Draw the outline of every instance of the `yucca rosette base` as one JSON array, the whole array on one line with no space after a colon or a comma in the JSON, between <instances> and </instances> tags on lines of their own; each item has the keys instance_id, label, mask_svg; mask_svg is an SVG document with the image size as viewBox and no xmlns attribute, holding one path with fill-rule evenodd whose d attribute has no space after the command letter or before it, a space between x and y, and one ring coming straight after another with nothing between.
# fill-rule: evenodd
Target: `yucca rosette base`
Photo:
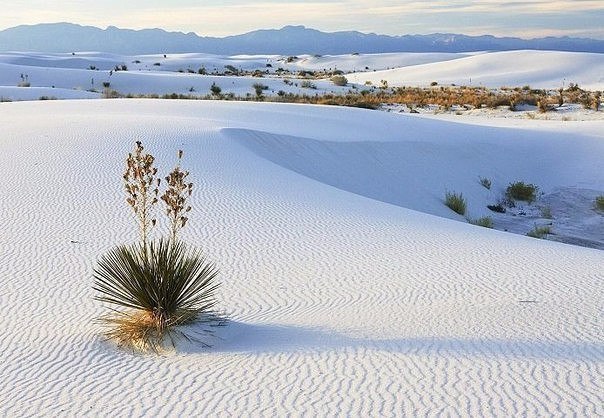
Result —
<instances>
[{"instance_id":1,"label":"yucca rosette base","mask_svg":"<svg viewBox=\"0 0 604 418\"><path fill-rule=\"evenodd\" d=\"M100 319L107 328L106 335L121 345L145 351L161 349L167 337L173 342L174 332L178 333L176 327L197 321L202 316L213 316L216 303L214 295L218 285L215 281L218 271L205 257L200 250L188 247L183 242L163 239L146 244L121 245L112 249L100 259L94 273L94 289L97 293L94 299L113 305L112 312Z\"/></svg>"}]
</instances>

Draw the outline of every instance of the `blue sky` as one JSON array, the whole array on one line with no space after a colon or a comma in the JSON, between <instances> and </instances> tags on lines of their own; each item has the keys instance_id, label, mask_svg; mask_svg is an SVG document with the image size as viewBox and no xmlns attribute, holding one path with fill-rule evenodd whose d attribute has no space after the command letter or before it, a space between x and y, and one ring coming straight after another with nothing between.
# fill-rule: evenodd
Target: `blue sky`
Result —
<instances>
[{"instance_id":1,"label":"blue sky","mask_svg":"<svg viewBox=\"0 0 604 418\"><path fill-rule=\"evenodd\" d=\"M299 24L325 31L354 30L392 35L449 32L474 35L489 34L500 36L534 37L563 35L604 39L604 0L529 0L525 1L459 0L402 1L384 0L265 0L257 1L235 0L99 0L92 1L74 0L41 0L9 1L1 5L0 29L23 24L64 21L101 27L110 25L136 29L158 27L173 31L194 32L200 35L222 36L242 33L259 28L279 28L286 25Z\"/></svg>"}]
</instances>

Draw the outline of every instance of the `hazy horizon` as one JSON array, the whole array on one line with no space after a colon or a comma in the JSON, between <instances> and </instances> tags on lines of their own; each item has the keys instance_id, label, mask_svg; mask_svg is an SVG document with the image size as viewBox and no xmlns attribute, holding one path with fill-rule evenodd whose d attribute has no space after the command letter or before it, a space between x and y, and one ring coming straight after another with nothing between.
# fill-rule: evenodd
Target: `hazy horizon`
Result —
<instances>
[{"instance_id":1,"label":"hazy horizon","mask_svg":"<svg viewBox=\"0 0 604 418\"><path fill-rule=\"evenodd\" d=\"M236 33L221 35L210 35L202 34L192 31L188 31L173 29L169 29L162 27L144 27L138 28L114 25L101 25L85 24L76 22L60 21L54 22L25 23L7 27L0 27L0 31L17 27L22 26L51 25L58 24L68 24L77 25L83 27L92 27L105 30L110 27L114 27L121 30L132 30L136 31L143 30L153 30L157 29L172 33L182 33L184 34L193 33L200 37L207 37L224 38L230 36L235 36L261 30L279 30L286 27L297 26L320 31L325 33L348 32L358 32L366 34L371 34L391 36L419 35L448 34L475 36L494 36L500 38L515 38L527 40L549 37L562 37L579 38L599 40L604 40L604 37L600 38L589 36L560 34L562 35L546 35L524 36L513 34L500 35L492 33L476 33L441 31L420 33L404 33L392 34L376 31L364 31L356 29L340 30L325 30L321 29L301 23L297 24L289 24L271 27L259 27Z\"/></svg>"},{"instance_id":2,"label":"hazy horizon","mask_svg":"<svg viewBox=\"0 0 604 418\"><path fill-rule=\"evenodd\" d=\"M4 6L0 21L0 30L21 25L62 22L105 28L109 26L132 29L160 28L168 31L193 32L200 36L212 36L221 37L240 34L259 29L276 29L289 25L301 25L326 32L355 30L361 32L391 35L446 33L457 33L469 35L488 35L524 38L536 38L548 36L565 36L604 39L604 2L598 0L512 1L502 2L490 0L463 1L459 0L446 1L342 0L313 1L291 0L265 0L258 2L243 0L207 1L202 5L192 0L176 0L167 5L160 0L134 1L100 0L88 3L60 0L50 3L39 0L25 2L14 1Z\"/></svg>"}]
</instances>

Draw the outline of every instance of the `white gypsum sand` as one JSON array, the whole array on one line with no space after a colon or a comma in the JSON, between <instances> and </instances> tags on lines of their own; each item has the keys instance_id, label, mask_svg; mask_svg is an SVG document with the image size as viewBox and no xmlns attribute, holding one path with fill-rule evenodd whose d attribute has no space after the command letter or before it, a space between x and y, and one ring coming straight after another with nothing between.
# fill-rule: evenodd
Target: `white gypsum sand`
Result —
<instances>
[{"instance_id":1,"label":"white gypsum sand","mask_svg":"<svg viewBox=\"0 0 604 418\"><path fill-rule=\"evenodd\" d=\"M604 142L601 122L575 125L497 121L502 127L454 123L346 108L248 103L132 100L0 103L0 176L0 288L0 412L4 415L97 415L120 416L263 415L376 416L447 414L477 416L603 415L602 252L495 231L408 209L414 209L455 218L442 203L445 186L467 192L470 208L483 197L469 184L491 164L501 160L494 175L503 180L515 176L550 187L579 185L602 188L604 176L599 168ZM121 182L124 158L138 139L169 169L179 147L185 151L184 163L196 185L190 226L183 231L186 240L202 247L221 270L220 307L231 314L232 323L217 330L210 349L183 343L176 353L159 356L139 356L120 351L102 340L93 319L106 310L92 299L91 274L97 257L114 245L136 240L136 225L124 201Z\"/></svg>"},{"instance_id":2,"label":"white gypsum sand","mask_svg":"<svg viewBox=\"0 0 604 418\"><path fill-rule=\"evenodd\" d=\"M213 83L220 87L223 94L233 94L240 97L255 97L254 84L261 84L267 88L261 94L268 96L290 93L302 95L342 94L375 88L385 81L391 86L427 86L434 82L444 85L453 84L494 88L529 86L533 88L553 89L566 88L572 83L591 90L604 90L604 54L530 50L522 51L460 53L399 53L321 56L303 55L292 57L273 55L245 56L223 56L207 54L168 54L127 56L97 52L84 52L57 54L47 54L28 52L0 52L0 99L21 100L35 100L43 96L65 99L101 97L106 86L124 95L178 94L196 96L207 96ZM340 70L350 82L345 86L336 86L327 75ZM304 81L300 71L317 71L319 79L311 78ZM227 75L231 68L245 73L241 76ZM116 67L126 66L127 71L114 71ZM29 83L30 87L17 87L24 82ZM197 74L200 69L207 71L205 75ZM261 77L251 76L255 70ZM368 80L372 83L371 87L364 85Z\"/></svg>"},{"instance_id":3,"label":"white gypsum sand","mask_svg":"<svg viewBox=\"0 0 604 418\"><path fill-rule=\"evenodd\" d=\"M533 88L549 89L566 88L571 83L578 84L583 88L594 90L604 90L604 79L602 75L604 67L604 54L592 53L552 51L519 50L515 51L492 52L463 57L451 61L430 63L371 72L363 72L347 75L349 81L361 84L369 81L378 86L382 80L386 80L390 86L426 86L436 81L439 85L481 86L493 88L529 85Z\"/></svg>"}]
</instances>

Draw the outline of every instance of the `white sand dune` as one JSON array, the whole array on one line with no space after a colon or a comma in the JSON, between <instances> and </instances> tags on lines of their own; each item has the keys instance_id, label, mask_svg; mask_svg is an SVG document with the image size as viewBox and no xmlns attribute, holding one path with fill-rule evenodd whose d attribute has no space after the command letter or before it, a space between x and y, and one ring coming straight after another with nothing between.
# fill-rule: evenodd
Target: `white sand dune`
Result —
<instances>
[{"instance_id":1,"label":"white sand dune","mask_svg":"<svg viewBox=\"0 0 604 418\"><path fill-rule=\"evenodd\" d=\"M291 70L311 70L315 71L330 70L340 70L345 72L370 71L383 70L432 63L440 63L476 54L477 53L412 53L404 52L402 53L355 54L343 55L303 55L299 56L292 62L287 62L286 57L278 58L279 66Z\"/></svg>"},{"instance_id":2,"label":"white sand dune","mask_svg":"<svg viewBox=\"0 0 604 418\"><path fill-rule=\"evenodd\" d=\"M60 99L101 97L99 93L90 92L86 90L103 91L103 83L110 83L111 88L125 94L180 94L207 95L214 82L226 93L232 93L238 96L255 95L253 85L258 82L269 87L263 94L274 96L280 92L311 95L330 93L342 94L352 90L352 83L344 87L335 86L328 78L311 81L317 89L302 88L301 81L294 78L291 86L275 75L277 68L285 68L295 74L302 70L342 70L350 82L362 85L369 81L378 86L385 79L391 86L408 85L428 85L435 80L439 83L493 87L529 85L536 88L558 88L574 82L587 89L604 89L604 54L577 53L550 51L513 51L505 52L462 54L424 53L410 53L322 56L301 55L289 63L287 57L273 55L259 56L221 56L205 54L180 54L125 56L94 52L79 52L75 54L0 53L0 97L13 100L34 100L43 95L52 96ZM201 75L186 72L205 68L208 73L225 71L225 65L248 71L258 70L271 72L266 77ZM15 88L22 80L21 75L26 76L32 87L53 89L36 97L37 91L26 92ZM116 66L127 65L128 71L111 71Z\"/></svg>"},{"instance_id":3,"label":"white sand dune","mask_svg":"<svg viewBox=\"0 0 604 418\"><path fill-rule=\"evenodd\" d=\"M447 216L442 206L443 185L468 189L471 207L478 199L471 181L489 167L499 182L520 174L549 188L580 185L603 188L604 178L600 169L604 138L601 122L576 125L497 121L505 127L460 124L345 108L223 102L118 100L106 101L0 103L0 173L0 329L0 414L10 416L36 415L181 416L203 415L410 416L441 415L492 416L604 416L602 298L604 289L603 252L480 228L413 210L408 207ZM135 240L137 230L125 204L120 182L124 156L140 138L165 169L171 167L177 148L185 149L184 165L191 171L196 187L191 225L184 238L202 247L221 269L221 307L232 315L232 323L218 330L210 349L184 344L177 353L158 357L127 354L102 341L92 319L104 311L92 298L91 275L97 257L113 245Z\"/></svg>"},{"instance_id":4,"label":"white sand dune","mask_svg":"<svg viewBox=\"0 0 604 418\"><path fill-rule=\"evenodd\" d=\"M93 67L107 71L112 69L117 65L125 65L132 70L174 71L191 69L195 71L203 67L209 72L223 72L227 64L241 70L275 70L280 67L292 71L308 70L317 71L338 69L347 72L352 72L365 69L378 70L444 61L475 55L477 53L390 53L368 54L326 55L302 55L295 57L275 55L245 55L225 56L201 53L140 55L130 56L96 52L57 53L12 52L0 53L0 62L15 65L59 68L86 69Z\"/></svg>"},{"instance_id":5,"label":"white sand dune","mask_svg":"<svg viewBox=\"0 0 604 418\"><path fill-rule=\"evenodd\" d=\"M380 71L364 73L351 74L347 77L351 82L362 83L369 81L377 85L383 80L387 80L389 85L397 86L429 85L432 81L444 85L450 84L498 88L504 86L513 87L527 85L536 88L554 89L574 83L583 88L594 90L604 90L604 54L551 51L513 51L484 53L445 62L438 62Z\"/></svg>"},{"instance_id":6,"label":"white sand dune","mask_svg":"<svg viewBox=\"0 0 604 418\"><path fill-rule=\"evenodd\" d=\"M86 92L88 90L103 92L103 83L108 83L112 89L124 94L172 94L202 95L210 94L210 89L213 83L219 86L224 94L231 93L245 98L246 94L255 95L254 84L259 83L268 87L264 94L276 95L279 90L289 93L313 95L317 93L339 93L347 91L347 87L335 86L330 80L313 80L316 89L302 88L299 81L289 85L279 78L268 78L201 75L171 71L121 71L109 73L109 71L93 71L84 69L26 66L0 63L0 97L16 100L32 100L26 97L35 96L35 92L24 92L28 87L15 88L21 81L21 74L26 75L32 87L43 87L48 89L50 94L59 98L89 98L81 95L88 93L100 98L100 93ZM75 92L70 95L65 94L66 89Z\"/></svg>"}]
</instances>

